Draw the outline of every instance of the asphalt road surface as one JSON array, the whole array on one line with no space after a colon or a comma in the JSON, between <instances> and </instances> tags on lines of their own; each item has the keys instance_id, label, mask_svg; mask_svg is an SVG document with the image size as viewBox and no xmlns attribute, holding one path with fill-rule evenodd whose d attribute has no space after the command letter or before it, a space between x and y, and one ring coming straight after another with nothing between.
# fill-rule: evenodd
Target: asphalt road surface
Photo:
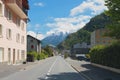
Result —
<instances>
[{"instance_id":1,"label":"asphalt road surface","mask_svg":"<svg viewBox=\"0 0 120 80\"><path fill-rule=\"evenodd\" d=\"M6 77L1 79L0 80L85 80L82 76L71 67L62 57L58 56L57 56L55 57L54 57L47 59L42 63L40 63L36 65L33 67L34 66L27 68L29 69L18 71L20 72L17 72Z\"/></svg>"}]
</instances>

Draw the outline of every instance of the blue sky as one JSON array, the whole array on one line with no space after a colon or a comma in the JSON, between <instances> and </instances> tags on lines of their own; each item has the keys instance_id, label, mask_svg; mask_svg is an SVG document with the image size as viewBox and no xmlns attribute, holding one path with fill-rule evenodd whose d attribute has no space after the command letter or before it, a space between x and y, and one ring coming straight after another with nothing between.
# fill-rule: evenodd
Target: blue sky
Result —
<instances>
[{"instance_id":1,"label":"blue sky","mask_svg":"<svg viewBox=\"0 0 120 80\"><path fill-rule=\"evenodd\" d=\"M30 22L28 23L27 30L28 34L33 35L31 36L36 36L36 34L38 34L37 37L40 39L42 39L47 36L53 33L59 34L57 33L62 32L66 32L71 33L75 32L79 29L81 28L94 16L101 13L102 12L107 9L105 5L104 7L104 0L29 0L30 10L29 9L29 14Z\"/></svg>"}]
</instances>

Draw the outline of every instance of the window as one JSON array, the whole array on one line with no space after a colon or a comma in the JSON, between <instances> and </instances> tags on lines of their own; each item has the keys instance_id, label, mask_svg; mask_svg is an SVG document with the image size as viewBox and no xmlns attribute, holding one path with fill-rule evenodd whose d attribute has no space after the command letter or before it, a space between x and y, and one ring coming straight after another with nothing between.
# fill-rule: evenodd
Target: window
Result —
<instances>
[{"instance_id":1,"label":"window","mask_svg":"<svg viewBox=\"0 0 120 80\"><path fill-rule=\"evenodd\" d=\"M0 16L2 16L2 4L0 2Z\"/></svg>"},{"instance_id":2,"label":"window","mask_svg":"<svg viewBox=\"0 0 120 80\"><path fill-rule=\"evenodd\" d=\"M33 40L30 41L33 42Z\"/></svg>"},{"instance_id":3,"label":"window","mask_svg":"<svg viewBox=\"0 0 120 80\"><path fill-rule=\"evenodd\" d=\"M31 45L31 49L34 49L34 45Z\"/></svg>"},{"instance_id":4,"label":"window","mask_svg":"<svg viewBox=\"0 0 120 80\"><path fill-rule=\"evenodd\" d=\"M12 34L11 29L7 29L7 39L12 39Z\"/></svg>"},{"instance_id":5,"label":"window","mask_svg":"<svg viewBox=\"0 0 120 80\"><path fill-rule=\"evenodd\" d=\"M12 14L8 9L8 20L12 20Z\"/></svg>"},{"instance_id":6,"label":"window","mask_svg":"<svg viewBox=\"0 0 120 80\"><path fill-rule=\"evenodd\" d=\"M16 36L16 42L20 42L20 35L19 32Z\"/></svg>"},{"instance_id":7,"label":"window","mask_svg":"<svg viewBox=\"0 0 120 80\"><path fill-rule=\"evenodd\" d=\"M16 21L16 25L20 27L20 20L17 16Z\"/></svg>"},{"instance_id":8,"label":"window","mask_svg":"<svg viewBox=\"0 0 120 80\"><path fill-rule=\"evenodd\" d=\"M2 25L0 25L0 37L2 37Z\"/></svg>"},{"instance_id":9,"label":"window","mask_svg":"<svg viewBox=\"0 0 120 80\"><path fill-rule=\"evenodd\" d=\"M21 41L22 44L24 44L24 40L25 42L24 37L25 36L22 36Z\"/></svg>"},{"instance_id":10,"label":"window","mask_svg":"<svg viewBox=\"0 0 120 80\"><path fill-rule=\"evenodd\" d=\"M21 24L21 28L24 32L24 23Z\"/></svg>"}]
</instances>

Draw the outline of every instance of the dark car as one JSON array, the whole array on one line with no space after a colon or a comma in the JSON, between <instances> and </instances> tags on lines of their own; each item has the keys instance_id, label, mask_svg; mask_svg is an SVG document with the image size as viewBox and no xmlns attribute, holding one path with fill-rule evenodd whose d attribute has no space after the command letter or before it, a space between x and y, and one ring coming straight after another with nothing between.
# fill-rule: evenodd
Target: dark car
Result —
<instances>
[{"instance_id":1,"label":"dark car","mask_svg":"<svg viewBox=\"0 0 120 80\"><path fill-rule=\"evenodd\" d=\"M85 60L87 59L83 56L78 56L77 59L81 61L84 60Z\"/></svg>"}]
</instances>

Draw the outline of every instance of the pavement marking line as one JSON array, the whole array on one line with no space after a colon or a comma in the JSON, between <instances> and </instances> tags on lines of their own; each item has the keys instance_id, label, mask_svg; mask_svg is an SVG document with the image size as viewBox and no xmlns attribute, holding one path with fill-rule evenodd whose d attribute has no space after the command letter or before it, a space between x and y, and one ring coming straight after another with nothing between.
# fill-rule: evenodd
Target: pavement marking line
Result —
<instances>
[{"instance_id":1,"label":"pavement marking line","mask_svg":"<svg viewBox=\"0 0 120 80\"><path fill-rule=\"evenodd\" d=\"M56 58L56 59L53 63L49 70L48 69L47 75L46 77L44 78L47 79L49 78L47 76L48 76L49 76L52 69L57 61L58 58Z\"/></svg>"},{"instance_id":2,"label":"pavement marking line","mask_svg":"<svg viewBox=\"0 0 120 80\"><path fill-rule=\"evenodd\" d=\"M58 58L56 58L56 59L50 68L48 72L49 74L57 61Z\"/></svg>"}]
</instances>

